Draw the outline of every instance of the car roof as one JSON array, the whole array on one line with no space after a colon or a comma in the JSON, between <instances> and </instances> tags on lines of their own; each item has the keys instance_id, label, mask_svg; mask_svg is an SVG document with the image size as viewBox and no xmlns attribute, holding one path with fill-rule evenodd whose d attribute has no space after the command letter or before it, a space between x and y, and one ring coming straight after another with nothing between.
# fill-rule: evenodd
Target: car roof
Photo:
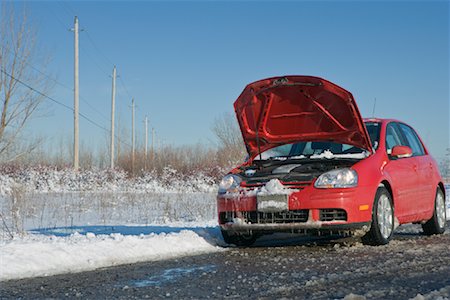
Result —
<instances>
[{"instance_id":1,"label":"car roof","mask_svg":"<svg viewBox=\"0 0 450 300\"><path fill-rule=\"evenodd\" d=\"M405 123L396 119L390 119L371 117L373 118L363 118L363 121L366 122L372 122L387 123L394 122Z\"/></svg>"}]
</instances>

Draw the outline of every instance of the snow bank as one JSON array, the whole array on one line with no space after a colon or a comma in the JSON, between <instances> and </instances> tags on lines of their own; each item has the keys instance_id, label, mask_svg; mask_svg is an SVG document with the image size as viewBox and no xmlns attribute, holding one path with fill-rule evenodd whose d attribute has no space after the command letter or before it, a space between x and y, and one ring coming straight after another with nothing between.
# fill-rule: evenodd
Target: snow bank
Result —
<instances>
[{"instance_id":1,"label":"snow bank","mask_svg":"<svg viewBox=\"0 0 450 300\"><path fill-rule=\"evenodd\" d=\"M32 168L21 170L1 170L0 179L0 195L6 195L10 194L14 188L19 188L25 192L43 193L56 192L76 192L85 191L110 192L171 193L182 192L186 193L193 192L215 192L217 189L214 179L201 173L190 175L184 175L169 167L166 167L161 174L147 173L142 176L138 177L129 178L125 172L120 170L83 170L75 173L72 169L57 170L50 168Z\"/></svg>"},{"instance_id":2,"label":"snow bank","mask_svg":"<svg viewBox=\"0 0 450 300\"><path fill-rule=\"evenodd\" d=\"M99 268L146 261L160 260L189 255L221 251L216 242L220 240L218 230L213 228L200 228L196 230L182 230L178 232L142 234L138 235L127 235L116 233L97 235L91 232L84 234L74 233L68 236L59 237L54 235L50 236L39 234L32 234L19 239L0 242L0 281L40 276L44 276L92 270Z\"/></svg>"}]
</instances>

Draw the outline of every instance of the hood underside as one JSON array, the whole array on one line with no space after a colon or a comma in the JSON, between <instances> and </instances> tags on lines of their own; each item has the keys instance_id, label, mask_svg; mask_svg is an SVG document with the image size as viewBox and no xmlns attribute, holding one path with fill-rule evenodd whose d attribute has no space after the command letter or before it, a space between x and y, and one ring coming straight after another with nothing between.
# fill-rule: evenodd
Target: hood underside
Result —
<instances>
[{"instance_id":1,"label":"hood underside","mask_svg":"<svg viewBox=\"0 0 450 300\"><path fill-rule=\"evenodd\" d=\"M371 142L352 94L340 87L326 80L317 77L307 76L285 76L266 79L249 84L234 103L235 110L246 147L249 154L252 158L268 149L284 144L306 141L327 141L354 146L372 152Z\"/></svg>"}]
</instances>

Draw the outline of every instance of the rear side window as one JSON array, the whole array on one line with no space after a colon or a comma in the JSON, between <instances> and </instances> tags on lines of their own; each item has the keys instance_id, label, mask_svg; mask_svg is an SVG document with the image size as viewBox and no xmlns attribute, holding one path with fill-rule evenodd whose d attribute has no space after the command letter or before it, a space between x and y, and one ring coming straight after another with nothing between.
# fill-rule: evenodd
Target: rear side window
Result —
<instances>
[{"instance_id":1,"label":"rear side window","mask_svg":"<svg viewBox=\"0 0 450 300\"><path fill-rule=\"evenodd\" d=\"M405 124L400 123L399 125L408 145L412 150L413 152L413 156L420 156L425 154L425 152L423 146L414 130L412 128Z\"/></svg>"}]
</instances>

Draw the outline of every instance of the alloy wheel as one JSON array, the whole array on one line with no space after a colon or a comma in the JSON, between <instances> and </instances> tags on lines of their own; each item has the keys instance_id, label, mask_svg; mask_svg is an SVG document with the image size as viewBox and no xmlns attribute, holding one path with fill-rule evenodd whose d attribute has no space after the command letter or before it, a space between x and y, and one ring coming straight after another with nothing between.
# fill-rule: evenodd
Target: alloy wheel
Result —
<instances>
[{"instance_id":1,"label":"alloy wheel","mask_svg":"<svg viewBox=\"0 0 450 300\"><path fill-rule=\"evenodd\" d=\"M445 225L446 220L445 203L443 196L441 193L438 193L436 197L436 201L435 205L437 221L440 228L443 228Z\"/></svg>"},{"instance_id":2,"label":"alloy wheel","mask_svg":"<svg viewBox=\"0 0 450 300\"><path fill-rule=\"evenodd\" d=\"M384 239L388 239L390 236L392 232L393 228L393 215L392 209L389 198L385 195L383 193L379 199L378 203L377 212L377 219L380 232Z\"/></svg>"}]
</instances>

